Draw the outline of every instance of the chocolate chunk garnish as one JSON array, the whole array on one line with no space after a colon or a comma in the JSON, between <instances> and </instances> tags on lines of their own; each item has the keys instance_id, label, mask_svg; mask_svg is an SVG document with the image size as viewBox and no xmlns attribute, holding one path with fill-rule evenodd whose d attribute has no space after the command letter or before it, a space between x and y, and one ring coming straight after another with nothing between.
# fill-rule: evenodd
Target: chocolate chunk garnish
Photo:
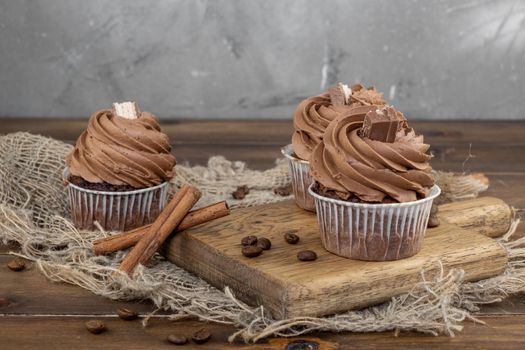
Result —
<instances>
[{"instance_id":1,"label":"chocolate chunk garnish","mask_svg":"<svg viewBox=\"0 0 525 350\"><path fill-rule=\"evenodd\" d=\"M258 239L257 244L257 246L264 250L269 250L271 247L271 241L268 239L263 237L263 238Z\"/></svg>"},{"instance_id":2,"label":"chocolate chunk garnish","mask_svg":"<svg viewBox=\"0 0 525 350\"><path fill-rule=\"evenodd\" d=\"M255 236L246 236L242 238L241 243L244 246L249 246L256 245L258 240L259 239Z\"/></svg>"},{"instance_id":3,"label":"chocolate chunk garnish","mask_svg":"<svg viewBox=\"0 0 525 350\"><path fill-rule=\"evenodd\" d=\"M349 96L351 95L351 91L348 87L348 86L341 83L339 83L335 86L331 87L328 91L332 105L337 106L343 106L348 104Z\"/></svg>"},{"instance_id":4,"label":"chocolate chunk garnish","mask_svg":"<svg viewBox=\"0 0 525 350\"><path fill-rule=\"evenodd\" d=\"M249 189L247 185L241 185L243 186L238 186L236 190L233 192L232 193L232 197L235 199L240 200L244 199L247 194L249 193Z\"/></svg>"},{"instance_id":5,"label":"chocolate chunk garnish","mask_svg":"<svg viewBox=\"0 0 525 350\"><path fill-rule=\"evenodd\" d=\"M263 249L261 247L257 246L246 246L242 248L242 254L246 257L251 258L259 256L263 251Z\"/></svg>"},{"instance_id":6,"label":"chocolate chunk garnish","mask_svg":"<svg viewBox=\"0 0 525 350\"><path fill-rule=\"evenodd\" d=\"M283 197L291 195L292 191L292 186L291 184L283 186L279 187L278 187L273 190L276 195L283 196Z\"/></svg>"},{"instance_id":7,"label":"chocolate chunk garnish","mask_svg":"<svg viewBox=\"0 0 525 350\"><path fill-rule=\"evenodd\" d=\"M297 255L298 260L303 261L313 261L317 259L317 255L314 251L308 250L305 250L298 252Z\"/></svg>"},{"instance_id":8,"label":"chocolate chunk garnish","mask_svg":"<svg viewBox=\"0 0 525 350\"><path fill-rule=\"evenodd\" d=\"M284 234L284 238L286 242L290 244L294 244L298 243L300 239L299 236L292 232L288 232Z\"/></svg>"},{"instance_id":9,"label":"chocolate chunk garnish","mask_svg":"<svg viewBox=\"0 0 525 350\"><path fill-rule=\"evenodd\" d=\"M398 131L402 128L404 120L402 114L398 113L391 107L387 107L368 112L365 116L361 130L361 136L373 140L390 143L394 142Z\"/></svg>"}]
</instances>

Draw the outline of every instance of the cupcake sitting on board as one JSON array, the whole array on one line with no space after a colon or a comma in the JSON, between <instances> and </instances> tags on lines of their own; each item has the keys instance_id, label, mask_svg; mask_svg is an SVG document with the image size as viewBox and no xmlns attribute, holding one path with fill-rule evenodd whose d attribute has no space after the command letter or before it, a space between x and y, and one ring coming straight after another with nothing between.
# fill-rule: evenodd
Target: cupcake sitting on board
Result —
<instances>
[{"instance_id":1,"label":"cupcake sitting on board","mask_svg":"<svg viewBox=\"0 0 525 350\"><path fill-rule=\"evenodd\" d=\"M96 111L90 118L87 129L80 135L73 150L66 159L67 167L64 172L64 179L67 184L71 207L73 222L77 228L91 230L96 229L95 221L106 230L128 230L153 222L166 204L169 181L174 175L175 158L171 153L171 148L168 136L161 131L159 123L155 116L148 112L141 112L134 102L114 103L114 108Z\"/></svg>"},{"instance_id":2,"label":"cupcake sitting on board","mask_svg":"<svg viewBox=\"0 0 525 350\"><path fill-rule=\"evenodd\" d=\"M402 113L389 106L362 106L353 108L329 123L320 142L314 147L310 160L311 173L314 181L309 190L315 201L322 242L327 250L341 256L354 259L377 261L396 260L415 255L421 248L433 200L441 191L434 183L429 162L431 157L427 152L430 146L424 143L424 139L411 128Z\"/></svg>"},{"instance_id":3,"label":"cupcake sitting on board","mask_svg":"<svg viewBox=\"0 0 525 350\"><path fill-rule=\"evenodd\" d=\"M282 153L288 160L292 178L292 186L296 202L299 207L311 211L315 211L314 199L308 192L308 188L313 181L309 173L309 161L312 151L317 144L321 142L324 132L329 123L343 113L347 112L353 108L361 106L382 106L386 104L383 98L383 94L379 92L373 87L366 88L360 84L353 85L350 89L346 84L338 83L323 94L305 99L297 107L294 114L294 132L292 136L292 143L282 149Z\"/></svg>"}]
</instances>

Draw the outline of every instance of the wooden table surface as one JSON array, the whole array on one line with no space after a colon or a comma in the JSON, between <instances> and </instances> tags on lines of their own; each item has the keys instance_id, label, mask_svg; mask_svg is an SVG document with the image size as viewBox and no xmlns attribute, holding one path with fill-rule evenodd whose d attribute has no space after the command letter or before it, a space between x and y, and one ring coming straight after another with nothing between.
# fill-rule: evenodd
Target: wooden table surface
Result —
<instances>
[{"instance_id":1,"label":"wooden table surface","mask_svg":"<svg viewBox=\"0 0 525 350\"><path fill-rule=\"evenodd\" d=\"M212 341L203 345L187 344L184 348L286 349L290 339L272 339L253 345L241 343L228 344L227 337L235 330L228 326L191 321L171 322L164 316L154 316L148 328L142 328L139 321L122 321L116 317L116 309L124 304L146 314L153 308L147 303L124 303L107 300L75 286L49 282L32 266L21 272L13 272L5 266L11 258L7 253L16 247L0 246L0 349L120 349L173 348L165 339L171 333L190 334L204 325L212 334ZM439 122L412 122L418 132L423 133L436 156L433 162L434 169L473 172L483 172L490 178L491 186L486 194L499 197L518 208L525 208L525 122ZM455 337L433 336L415 333L402 333L396 337L393 332L356 334L344 333L317 333L298 338L320 343L319 349L450 349L525 349L525 295L516 295L498 304L485 306L478 316L486 325L465 322L463 331ZM170 136L178 162L188 161L193 164L204 164L210 156L220 154L232 160L244 160L251 168L262 169L271 167L280 154L280 147L290 141L291 121L188 121L163 123L164 130ZM10 119L0 119L0 134L18 131L30 131L73 143L86 125L86 120L74 120ZM110 330L100 335L92 335L85 330L84 322L91 319L103 319ZM289 349L309 349L313 347L288 346ZM525 225L520 225L519 234L525 234Z\"/></svg>"}]
</instances>

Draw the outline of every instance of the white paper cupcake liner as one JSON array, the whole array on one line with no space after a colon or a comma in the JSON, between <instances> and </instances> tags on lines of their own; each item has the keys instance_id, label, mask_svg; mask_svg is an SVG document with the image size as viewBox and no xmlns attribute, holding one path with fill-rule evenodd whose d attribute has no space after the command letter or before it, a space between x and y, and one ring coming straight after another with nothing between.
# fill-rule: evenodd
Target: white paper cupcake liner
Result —
<instances>
[{"instance_id":1,"label":"white paper cupcake liner","mask_svg":"<svg viewBox=\"0 0 525 350\"><path fill-rule=\"evenodd\" d=\"M93 230L97 229L93 222L97 221L105 230L112 231L125 231L151 223L155 220L166 205L169 183L165 182L159 185L153 187L131 191L120 192L100 191L85 189L68 182L69 172L66 167L63 174L63 178L67 185L67 189L70 203L72 218L75 225L78 229Z\"/></svg>"},{"instance_id":2,"label":"white paper cupcake liner","mask_svg":"<svg viewBox=\"0 0 525 350\"><path fill-rule=\"evenodd\" d=\"M436 184L432 187L428 196L420 200L404 203L380 204L356 203L328 198L315 193L311 185L308 190L315 199L316 210L322 242L326 250L343 257L360 260L375 261L385 261L403 259L417 254L421 250L433 200L442 192Z\"/></svg>"},{"instance_id":3,"label":"white paper cupcake liner","mask_svg":"<svg viewBox=\"0 0 525 350\"><path fill-rule=\"evenodd\" d=\"M281 149L281 151L288 161L290 171L292 180L292 186L296 203L301 208L310 211L315 211L315 204L314 199L310 194L308 190L309 186L314 182L309 172L310 169L309 162L295 157L292 145L290 144Z\"/></svg>"}]
</instances>

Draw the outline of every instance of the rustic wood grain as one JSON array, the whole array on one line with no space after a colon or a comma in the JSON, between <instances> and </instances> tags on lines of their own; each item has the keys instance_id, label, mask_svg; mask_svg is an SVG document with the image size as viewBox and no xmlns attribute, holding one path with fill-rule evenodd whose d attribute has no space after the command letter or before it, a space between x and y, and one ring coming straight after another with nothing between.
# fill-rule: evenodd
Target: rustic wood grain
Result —
<instances>
[{"instance_id":1,"label":"rustic wood grain","mask_svg":"<svg viewBox=\"0 0 525 350\"><path fill-rule=\"evenodd\" d=\"M116 302L94 294L77 286L61 283L53 283L45 278L32 263L26 262L26 269L20 272L14 272L8 269L6 265L13 257L8 255L0 255L0 297L8 301L8 305L0 305L0 314L9 315L31 314L54 315L116 315L116 310L120 307L129 307L143 314L147 314L154 310L152 303L130 302Z\"/></svg>"},{"instance_id":2,"label":"rustic wood grain","mask_svg":"<svg viewBox=\"0 0 525 350\"><path fill-rule=\"evenodd\" d=\"M479 197L479 198L440 205L438 215L441 221L491 237L499 237L508 231L513 215L512 208L502 200L494 197Z\"/></svg>"},{"instance_id":3,"label":"rustic wood grain","mask_svg":"<svg viewBox=\"0 0 525 350\"><path fill-rule=\"evenodd\" d=\"M510 220L510 210L504 202L495 198L484 198L461 203L448 204L446 210L440 213L443 222L438 228L428 229L422 251L414 257L392 262L366 262L341 258L324 250L320 238L315 214L300 209L291 201L255 207L233 210L230 216L192 228L173 237L167 246L165 254L172 262L200 276L218 288L230 287L238 298L254 306L262 304L277 318L324 315L375 304L410 290L421 278L421 269L437 271L439 259L446 270L456 267L464 268L466 280L478 280L502 273L507 261L506 254L500 245L493 240L477 233L476 226L465 232L459 225L446 224L448 220L465 225L461 220L462 212L466 213L466 219L475 220L484 234L502 235L507 230ZM252 260L241 255L241 238L247 235L266 237L272 241L272 249ZM297 260L296 253L305 249L315 250L319 258L314 262L305 263ZM284 242L283 234L293 229L302 238L298 244L290 245ZM487 216L495 216L490 219L480 219Z\"/></svg>"},{"instance_id":4,"label":"rustic wood grain","mask_svg":"<svg viewBox=\"0 0 525 350\"><path fill-rule=\"evenodd\" d=\"M0 349L71 349L114 348L123 349L174 348L163 340L170 333L179 330L190 332L197 330L203 323L190 321L173 323L165 320L154 320L150 328L142 329L137 323L129 324L115 319L109 324L111 339L94 336L87 338L80 334L84 329L85 315L104 314L114 317L116 306L122 304L109 301L77 287L49 282L32 267L20 274L0 267L0 296L13 291L22 296L24 302L9 305L8 314L0 308ZM516 156L525 151L525 122L447 122L418 121L411 123L437 151L433 167L444 170L478 170L486 173L492 182L486 195L495 196L518 208L525 209L525 163ZM431 336L413 333L404 333L395 338L392 332L359 334L339 333L318 333L303 338L320 340L331 347L334 343L341 349L460 349L524 349L525 319L524 295L515 295L502 302L482 307L482 320L487 321L487 326L466 322L464 331L453 338ZM204 165L209 155L226 154L231 160L246 160L251 168L262 169L272 166L276 157L280 157L279 147L288 142L291 129L290 121L184 121L161 123L177 149L178 160ZM0 118L0 134L17 131L30 131L73 143L86 125L86 120ZM231 345L226 342L227 336L233 332L233 328L210 324L214 335L207 347L217 349L235 348L250 349L284 349L288 339L273 339L274 348L267 344L247 345L239 344ZM144 313L149 311L150 305L129 304ZM4 254L17 246L7 247L0 244L0 254ZM471 145L471 152L476 156L463 165ZM525 235L525 224L518 227L518 235ZM492 150L479 153L479 147ZM30 294L24 291L25 285L31 288ZM72 317L62 316L68 314L79 315ZM201 144L196 151L192 146ZM190 344L186 348L195 348Z\"/></svg>"},{"instance_id":5,"label":"rustic wood grain","mask_svg":"<svg viewBox=\"0 0 525 350\"><path fill-rule=\"evenodd\" d=\"M235 331L233 327L215 324L207 324L193 321L171 322L165 319L154 318L148 327L143 328L138 321L123 321L115 318L55 317L22 317L18 316L0 319L0 336L2 348L22 350L45 349L103 349L107 350L164 349L172 349L177 348L165 340L169 334L191 335L194 331L205 326L213 336L208 343L201 345L189 343L181 349L222 349L263 350L285 350L287 345L292 342L307 342L319 344L318 350L347 349L351 350L388 349L419 350L424 349L440 350L457 349L477 350L482 349L499 349L520 350L525 348L524 326L525 322L525 315L513 316L481 317L488 324L484 325L465 322L463 331L457 337L434 336L410 332L402 332L396 337L394 332L372 333L314 333L306 336L291 338L271 338L255 344L245 344L239 341L232 344L226 340ZM100 335L89 334L85 329L84 323L91 319L99 319L104 321L108 330ZM313 349L306 347L291 348L290 350Z\"/></svg>"}]
</instances>

